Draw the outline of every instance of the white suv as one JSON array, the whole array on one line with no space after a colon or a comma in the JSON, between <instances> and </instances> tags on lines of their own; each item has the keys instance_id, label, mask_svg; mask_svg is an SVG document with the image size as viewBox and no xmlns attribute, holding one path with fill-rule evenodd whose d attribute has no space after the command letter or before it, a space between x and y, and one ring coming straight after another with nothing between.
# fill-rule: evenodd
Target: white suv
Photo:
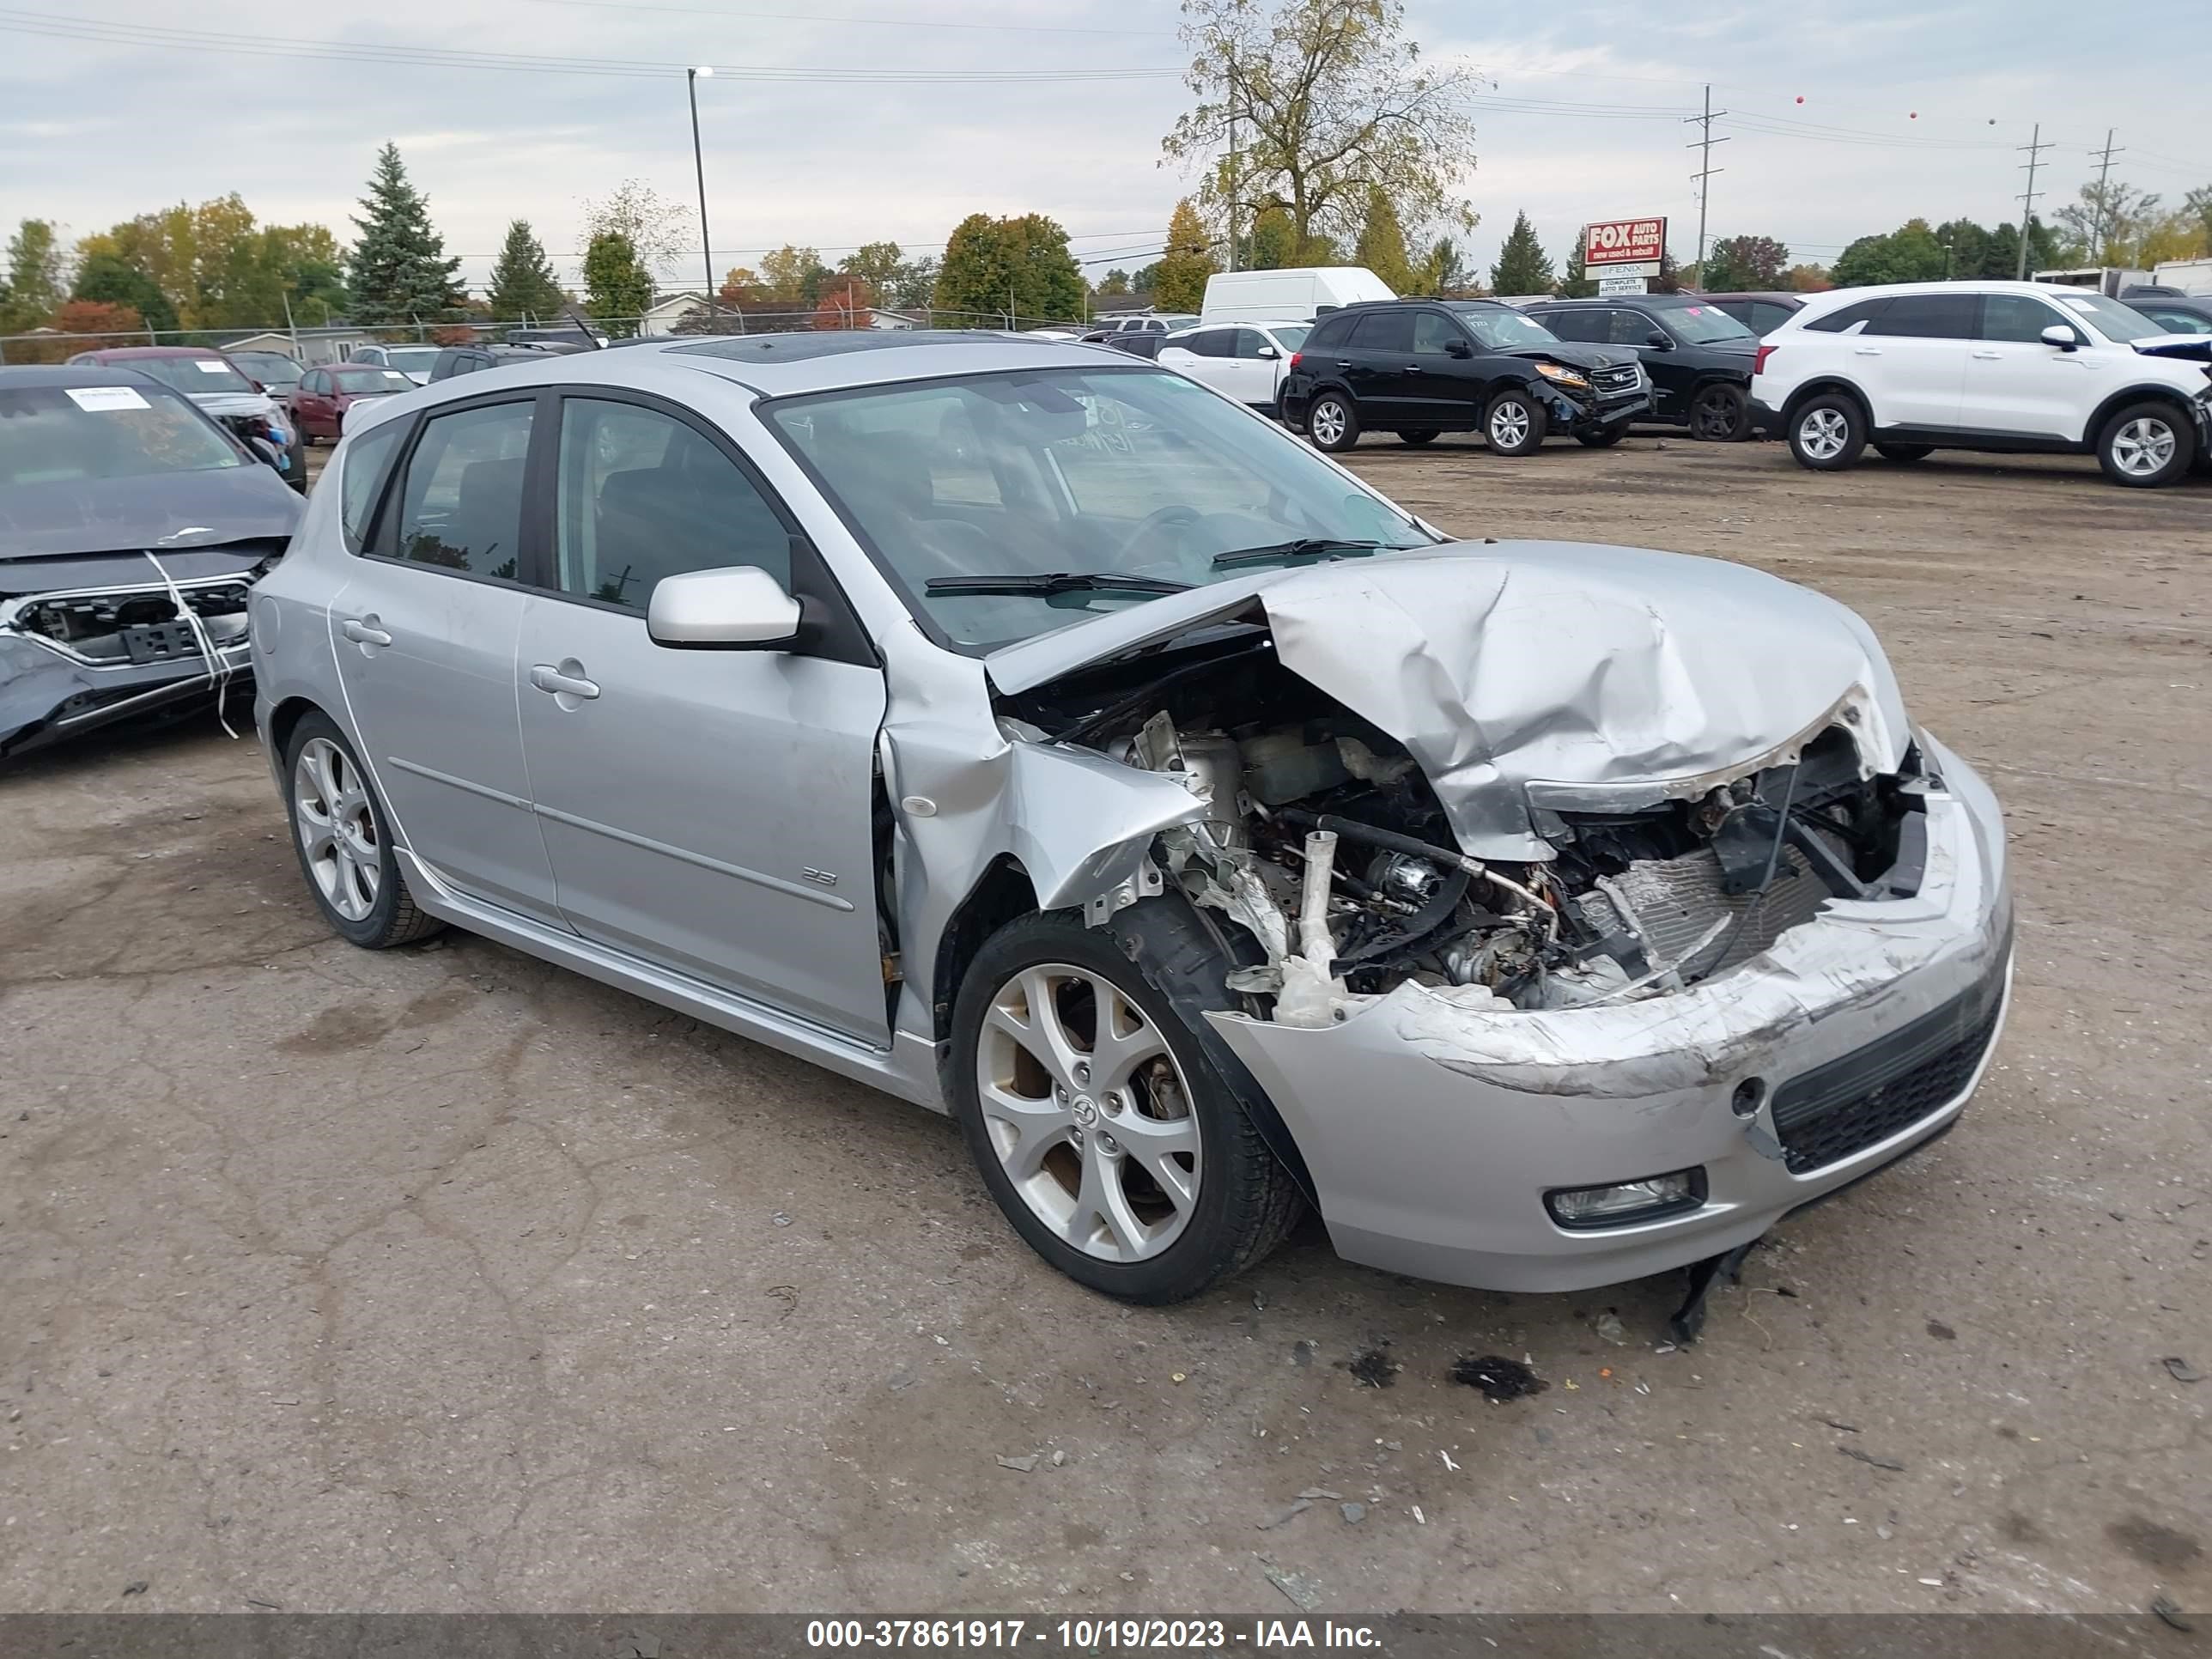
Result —
<instances>
[{"instance_id":1,"label":"white suv","mask_svg":"<svg viewBox=\"0 0 2212 1659\"><path fill-rule=\"evenodd\" d=\"M1762 342L1752 386L1753 422L1765 434L1786 436L1796 460L1810 469L1848 467L1869 443L1892 461L1915 462L1938 447L2009 453L2094 453L2113 482L2139 488L2179 482L2198 457L2212 454L2212 336L2173 336L2127 305L2094 293L2026 283L1985 282L1904 285L1840 290L1817 296Z\"/></svg>"}]
</instances>

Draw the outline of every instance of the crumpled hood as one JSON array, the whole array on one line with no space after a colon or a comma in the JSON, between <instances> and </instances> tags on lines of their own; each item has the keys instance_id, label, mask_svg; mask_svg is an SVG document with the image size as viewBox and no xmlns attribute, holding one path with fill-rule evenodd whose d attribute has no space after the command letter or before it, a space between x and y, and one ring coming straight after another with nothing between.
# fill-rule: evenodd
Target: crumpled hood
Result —
<instances>
[{"instance_id":1,"label":"crumpled hood","mask_svg":"<svg viewBox=\"0 0 2212 1659\"><path fill-rule=\"evenodd\" d=\"M1901 696L1881 647L1863 619L1824 595L1741 565L1668 553L1580 544L1528 542L1456 544L1280 571L1193 590L1003 649L986 660L994 684L1015 692L1141 644L1243 613L1269 626L1281 663L1403 744L1432 783L1463 850L1484 859L1548 860L1554 851L1539 831L1544 815L1554 810L1626 810L1703 791L1759 763L1773 763L1839 719L1855 731L1868 771L1894 769L1910 740Z\"/></svg>"},{"instance_id":2,"label":"crumpled hood","mask_svg":"<svg viewBox=\"0 0 2212 1659\"><path fill-rule=\"evenodd\" d=\"M270 397L262 392L211 392L187 393L192 402L210 416L219 419L252 416L268 416L276 412L276 405Z\"/></svg>"},{"instance_id":3,"label":"crumpled hood","mask_svg":"<svg viewBox=\"0 0 2212 1659\"><path fill-rule=\"evenodd\" d=\"M2136 340L2133 348L2140 354L2159 357L2212 362L2212 334L2175 334Z\"/></svg>"},{"instance_id":4,"label":"crumpled hood","mask_svg":"<svg viewBox=\"0 0 2212 1659\"><path fill-rule=\"evenodd\" d=\"M1583 369L1608 368L1635 361L1635 354L1629 349L1613 350L1585 343L1560 341L1511 347L1504 355L1534 360L1547 360Z\"/></svg>"},{"instance_id":5,"label":"crumpled hood","mask_svg":"<svg viewBox=\"0 0 2212 1659\"><path fill-rule=\"evenodd\" d=\"M302 498L264 465L247 464L234 467L93 481L73 480L22 485L0 492L0 562L56 555L157 550L223 542L290 538L302 510ZM9 591L44 591L48 583L24 588L20 582Z\"/></svg>"}]
</instances>

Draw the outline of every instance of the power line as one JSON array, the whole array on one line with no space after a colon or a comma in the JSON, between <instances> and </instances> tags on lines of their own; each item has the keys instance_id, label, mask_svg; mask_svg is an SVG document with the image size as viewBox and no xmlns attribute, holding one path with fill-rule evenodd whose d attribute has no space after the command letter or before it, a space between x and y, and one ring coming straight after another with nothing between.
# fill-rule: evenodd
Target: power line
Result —
<instances>
[{"instance_id":1,"label":"power line","mask_svg":"<svg viewBox=\"0 0 2212 1659\"><path fill-rule=\"evenodd\" d=\"M797 13L650 3L647 0L534 0L535 3L556 4L624 12L649 11L742 20L787 21L823 24L958 30L995 33L1030 33L1162 39L1175 39L1175 31L1076 27L1006 22L982 23L957 21L815 13Z\"/></svg>"}]
</instances>

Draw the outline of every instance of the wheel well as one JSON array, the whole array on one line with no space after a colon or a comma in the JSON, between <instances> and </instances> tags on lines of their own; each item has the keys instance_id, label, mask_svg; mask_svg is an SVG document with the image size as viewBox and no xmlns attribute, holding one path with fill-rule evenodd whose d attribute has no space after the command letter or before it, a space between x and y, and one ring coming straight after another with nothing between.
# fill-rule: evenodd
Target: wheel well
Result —
<instances>
[{"instance_id":1,"label":"wheel well","mask_svg":"<svg viewBox=\"0 0 2212 1659\"><path fill-rule=\"evenodd\" d=\"M1022 866L1011 854L1001 854L990 866L955 911L940 935L932 988L933 1024L936 1040L941 1043L951 1039L953 1001L969 966L985 943L999 928L1039 908L1034 885Z\"/></svg>"},{"instance_id":2,"label":"wheel well","mask_svg":"<svg viewBox=\"0 0 2212 1659\"><path fill-rule=\"evenodd\" d=\"M2154 384L2129 388L2108 396L2097 408L2086 424L2081 441L2087 446L2095 447L2106 423L2122 409L2134 403L2152 402L2166 404L2185 416L2193 439L2198 437L2204 430L2187 398L2173 387Z\"/></svg>"},{"instance_id":3,"label":"wheel well","mask_svg":"<svg viewBox=\"0 0 2212 1659\"><path fill-rule=\"evenodd\" d=\"M304 696L285 699L271 713L270 726L272 750L276 757L283 757L289 745L290 736L301 720L311 712L319 712L317 704Z\"/></svg>"},{"instance_id":4,"label":"wheel well","mask_svg":"<svg viewBox=\"0 0 2212 1659\"><path fill-rule=\"evenodd\" d=\"M1837 392L1848 396L1856 403L1870 427L1872 423L1870 406L1864 394L1850 382L1837 378L1826 378L1811 382L1791 395L1784 411L1784 422L1793 420L1806 402L1820 393Z\"/></svg>"}]
</instances>

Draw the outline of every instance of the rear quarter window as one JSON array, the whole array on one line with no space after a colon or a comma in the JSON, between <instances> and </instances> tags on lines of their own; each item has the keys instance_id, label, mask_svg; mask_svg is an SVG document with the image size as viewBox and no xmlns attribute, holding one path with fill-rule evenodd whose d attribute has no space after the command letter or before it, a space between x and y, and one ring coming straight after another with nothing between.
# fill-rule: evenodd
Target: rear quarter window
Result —
<instances>
[{"instance_id":1,"label":"rear quarter window","mask_svg":"<svg viewBox=\"0 0 2212 1659\"><path fill-rule=\"evenodd\" d=\"M374 507L401 433L410 422L396 418L355 437L345 449L340 481L340 516L343 538L349 550L357 554L364 552Z\"/></svg>"}]
</instances>

